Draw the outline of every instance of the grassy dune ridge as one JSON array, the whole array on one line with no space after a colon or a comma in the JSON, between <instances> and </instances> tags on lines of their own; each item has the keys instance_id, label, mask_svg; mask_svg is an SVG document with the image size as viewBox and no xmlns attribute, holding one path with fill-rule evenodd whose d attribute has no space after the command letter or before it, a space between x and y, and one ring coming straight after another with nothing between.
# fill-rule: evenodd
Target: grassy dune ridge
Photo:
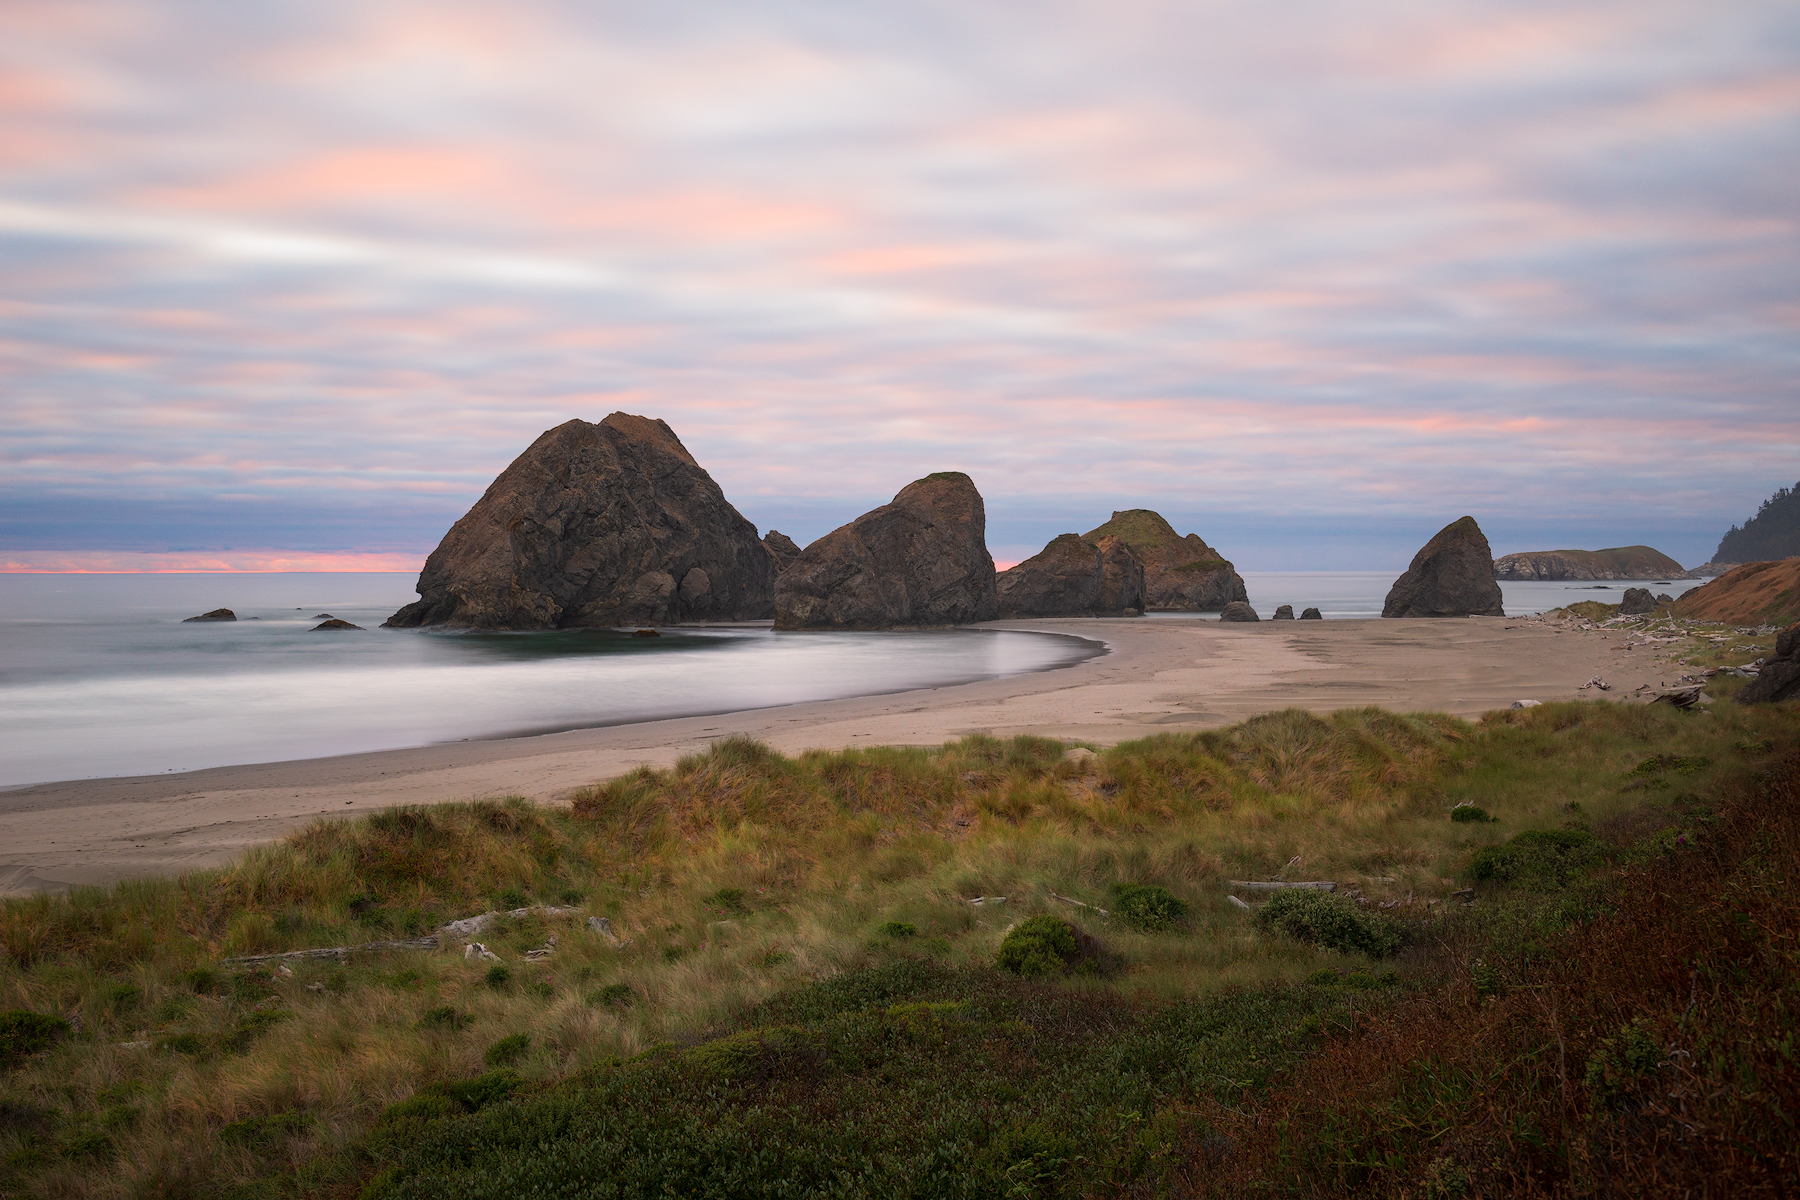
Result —
<instances>
[{"instance_id":1,"label":"grassy dune ridge","mask_svg":"<svg viewBox=\"0 0 1800 1200\"><path fill-rule=\"evenodd\" d=\"M1285 1153L1248 1114L1285 1102L1282 1081L1359 1037L1373 1013L1469 980L1475 945L1501 944L1470 914L1533 913L1655 836L1679 837L1796 746L1793 712L1718 705L1709 715L1609 704L1559 704L1467 722L1435 714L1277 712L1225 730L1151 738L1071 762L1062 743L1032 737L784 756L744 740L584 791L568 809L509 802L441 805L317 823L224 869L0 904L0 1008L71 1018L78 1026L53 1046L0 1064L0 1193L50 1196L355 1194L525 1194L498 1174L448 1167L433 1149L484 1137L504 1164L518 1145L587 1144L611 1172L704 1182L755 1146L786 1145L785 1178L817 1171L819 1195L906 1186L949 1194L1053 1195L1171 1185L1225 1170ZM1260 929L1226 899L1226 880L1286 872L1357 890L1413 930L1412 947L1381 963ZM459 940L432 952L391 952L236 970L223 957L421 935L454 918L532 904L578 906L578 916L505 919L479 936L504 962L465 961ZM1026 982L992 967L1007 927L1051 911L1105 945L1112 973ZM1519 832L1536 829L1588 832L1595 847L1561 875L1485 879L1475 910L1445 900ZM1161 884L1188 906L1179 929L1141 933L1101 914L1120 884ZM1407 1150L1400 1165L1342 1180L1410 1180L1422 1169ZM629 944L616 949L583 923L602 914ZM1452 823L1450 809L1468 800L1498 819ZM850 1161L870 1163L859 1183L829 1173ZM845 1130L842 1145L807 1140L820 1128Z\"/></svg>"}]
</instances>

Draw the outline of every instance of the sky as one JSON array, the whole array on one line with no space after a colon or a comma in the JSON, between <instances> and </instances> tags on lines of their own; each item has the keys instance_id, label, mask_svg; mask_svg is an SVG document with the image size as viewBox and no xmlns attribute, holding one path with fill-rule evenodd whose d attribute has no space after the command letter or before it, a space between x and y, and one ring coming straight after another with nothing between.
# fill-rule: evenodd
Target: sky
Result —
<instances>
[{"instance_id":1,"label":"sky","mask_svg":"<svg viewBox=\"0 0 1800 1200\"><path fill-rule=\"evenodd\" d=\"M0 8L0 569L413 569L495 475L547 427L622 410L665 419L748 519L808 542L934 470L967 470L986 498L990 549L1004 563L1129 507L1153 507L1248 570L1399 569L1442 524L1472 513L1497 552L1648 543L1693 566L1800 466L1800 6L1782 2L1368 0L1364 4L1155 2L662 3L10 0Z\"/></svg>"}]
</instances>

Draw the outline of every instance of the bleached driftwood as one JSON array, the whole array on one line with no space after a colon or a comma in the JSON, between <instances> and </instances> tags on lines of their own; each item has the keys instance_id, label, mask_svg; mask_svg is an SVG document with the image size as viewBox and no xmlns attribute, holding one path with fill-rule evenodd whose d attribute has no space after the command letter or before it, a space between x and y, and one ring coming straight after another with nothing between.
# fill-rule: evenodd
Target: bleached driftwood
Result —
<instances>
[{"instance_id":1,"label":"bleached driftwood","mask_svg":"<svg viewBox=\"0 0 1800 1200\"><path fill-rule=\"evenodd\" d=\"M1109 910L1061 895L1052 891L1047 892L1053 899L1073 905L1088 908L1103 915L1110 916Z\"/></svg>"},{"instance_id":2,"label":"bleached driftwood","mask_svg":"<svg viewBox=\"0 0 1800 1200\"><path fill-rule=\"evenodd\" d=\"M1245 911L1249 911L1251 906L1235 895L1228 895L1227 899L1237 908Z\"/></svg>"},{"instance_id":3,"label":"bleached driftwood","mask_svg":"<svg viewBox=\"0 0 1800 1200\"><path fill-rule=\"evenodd\" d=\"M235 966L287 960L341 958L353 953L389 950L429 950L438 948L439 940L435 935L415 939L379 941L354 945L300 950L271 954L233 957L221 960L221 965Z\"/></svg>"},{"instance_id":4,"label":"bleached driftwood","mask_svg":"<svg viewBox=\"0 0 1800 1200\"><path fill-rule=\"evenodd\" d=\"M573 914L579 911L573 907L543 906L530 906L503 913L492 911L447 923L431 935L413 939L378 941L352 945L301 950L270 954L232 957L221 960L221 966L237 966L285 960L339 958L355 953L395 950L432 950L438 948L441 938L471 937L481 932L501 917L520 918L536 914L555 917Z\"/></svg>"},{"instance_id":5,"label":"bleached driftwood","mask_svg":"<svg viewBox=\"0 0 1800 1200\"><path fill-rule=\"evenodd\" d=\"M1334 892L1337 887L1336 882L1324 881L1291 882L1285 881L1241 881L1233 880L1227 882L1231 888L1252 891L1275 891L1285 889L1308 889Z\"/></svg>"}]
</instances>

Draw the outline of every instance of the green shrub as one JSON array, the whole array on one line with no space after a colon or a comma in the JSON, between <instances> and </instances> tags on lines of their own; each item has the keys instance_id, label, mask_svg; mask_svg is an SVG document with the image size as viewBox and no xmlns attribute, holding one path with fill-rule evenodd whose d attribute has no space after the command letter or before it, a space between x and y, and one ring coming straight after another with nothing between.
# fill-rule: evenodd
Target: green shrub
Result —
<instances>
[{"instance_id":1,"label":"green shrub","mask_svg":"<svg viewBox=\"0 0 1800 1200\"><path fill-rule=\"evenodd\" d=\"M1450 815L1451 822L1462 823L1494 823L1499 820L1484 809L1474 804L1461 804L1452 809Z\"/></svg>"},{"instance_id":2,"label":"green shrub","mask_svg":"<svg viewBox=\"0 0 1800 1200\"><path fill-rule=\"evenodd\" d=\"M1126 923L1141 931L1158 931L1173 927L1186 917L1188 909L1186 904L1159 885L1117 884L1113 888L1117 912Z\"/></svg>"},{"instance_id":3,"label":"green shrub","mask_svg":"<svg viewBox=\"0 0 1800 1200\"><path fill-rule=\"evenodd\" d=\"M749 914L752 910L745 893L741 888L727 887L719 889L705 898L702 903L707 906L731 915L740 916Z\"/></svg>"},{"instance_id":4,"label":"green shrub","mask_svg":"<svg viewBox=\"0 0 1800 1200\"><path fill-rule=\"evenodd\" d=\"M515 1071L503 1067L486 1072L475 1079L434 1083L426 1090L454 1101L470 1112L478 1111L487 1105L505 1098L523 1086L523 1080Z\"/></svg>"},{"instance_id":5,"label":"green shrub","mask_svg":"<svg viewBox=\"0 0 1800 1200\"><path fill-rule=\"evenodd\" d=\"M514 1063L528 1051L531 1037L523 1033L516 1033L499 1039L489 1046L484 1054L484 1062L491 1067L505 1066Z\"/></svg>"},{"instance_id":6,"label":"green shrub","mask_svg":"<svg viewBox=\"0 0 1800 1200\"><path fill-rule=\"evenodd\" d=\"M1350 901L1320 890L1295 888L1280 891L1256 913L1254 920L1258 927L1284 933L1296 939L1349 953L1364 953L1374 957L1385 957L1397 951L1404 940L1397 922L1377 914L1364 912Z\"/></svg>"},{"instance_id":7,"label":"green shrub","mask_svg":"<svg viewBox=\"0 0 1800 1200\"><path fill-rule=\"evenodd\" d=\"M460 1030L469 1023L469 1018L449 1005L440 1005L427 1010L419 1020L418 1027L423 1030L442 1029L454 1032Z\"/></svg>"},{"instance_id":8,"label":"green shrub","mask_svg":"<svg viewBox=\"0 0 1800 1200\"><path fill-rule=\"evenodd\" d=\"M1076 930L1067 922L1048 913L1030 918L1013 928L1004 938L998 952L997 963L1002 969L1027 978L1038 978L1064 971L1077 954Z\"/></svg>"},{"instance_id":9,"label":"green shrub","mask_svg":"<svg viewBox=\"0 0 1800 1200\"><path fill-rule=\"evenodd\" d=\"M0 1066L46 1050L71 1033L70 1023L60 1017L41 1014L27 1010L12 1010L0 1014Z\"/></svg>"},{"instance_id":10,"label":"green shrub","mask_svg":"<svg viewBox=\"0 0 1800 1200\"><path fill-rule=\"evenodd\" d=\"M448 1097L437 1093L421 1092L387 1107L379 1118L379 1124L390 1124L402 1122L432 1120L449 1115L455 1105Z\"/></svg>"},{"instance_id":11,"label":"green shrub","mask_svg":"<svg viewBox=\"0 0 1800 1200\"><path fill-rule=\"evenodd\" d=\"M302 1133L311 1123L311 1117L295 1110L262 1116L249 1118L228 1124L220 1130L220 1138L224 1143L251 1146L265 1144L282 1136Z\"/></svg>"},{"instance_id":12,"label":"green shrub","mask_svg":"<svg viewBox=\"0 0 1800 1200\"><path fill-rule=\"evenodd\" d=\"M485 980L488 987L498 990L506 988L511 980L511 970L504 964L495 964L486 971Z\"/></svg>"},{"instance_id":13,"label":"green shrub","mask_svg":"<svg viewBox=\"0 0 1800 1200\"><path fill-rule=\"evenodd\" d=\"M1573 876L1600 858L1602 849L1588 832L1581 830L1528 830L1518 834L1502 845L1484 847L1474 852L1470 860L1469 877L1478 881L1534 883L1558 887L1565 885Z\"/></svg>"},{"instance_id":14,"label":"green shrub","mask_svg":"<svg viewBox=\"0 0 1800 1200\"><path fill-rule=\"evenodd\" d=\"M1617 1108L1658 1071L1667 1058L1653 1025L1642 1017L1625 1026L1615 1037L1606 1040L1587 1062L1583 1081L1597 1106Z\"/></svg>"},{"instance_id":15,"label":"green shrub","mask_svg":"<svg viewBox=\"0 0 1800 1200\"><path fill-rule=\"evenodd\" d=\"M918 934L917 926L913 923L901 921L888 921L881 926L880 931L884 936L890 939L901 940L913 938Z\"/></svg>"},{"instance_id":16,"label":"green shrub","mask_svg":"<svg viewBox=\"0 0 1800 1200\"><path fill-rule=\"evenodd\" d=\"M513 910L527 907L530 902L526 893L516 888L501 890L497 896L498 906L505 910Z\"/></svg>"},{"instance_id":17,"label":"green shrub","mask_svg":"<svg viewBox=\"0 0 1800 1200\"><path fill-rule=\"evenodd\" d=\"M203 965L185 972L182 977L196 994L213 994L221 989L222 980L218 970Z\"/></svg>"},{"instance_id":18,"label":"green shrub","mask_svg":"<svg viewBox=\"0 0 1800 1200\"><path fill-rule=\"evenodd\" d=\"M599 1006L622 1008L633 1006L636 999L636 993L628 984L620 982L608 985L588 995L588 1002Z\"/></svg>"}]
</instances>

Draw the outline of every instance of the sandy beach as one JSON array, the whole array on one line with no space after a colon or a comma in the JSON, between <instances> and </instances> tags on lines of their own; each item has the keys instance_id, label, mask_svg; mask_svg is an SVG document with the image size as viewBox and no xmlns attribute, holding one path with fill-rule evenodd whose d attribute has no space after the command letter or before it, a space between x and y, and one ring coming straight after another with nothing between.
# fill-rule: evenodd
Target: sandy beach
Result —
<instances>
[{"instance_id":1,"label":"sandy beach","mask_svg":"<svg viewBox=\"0 0 1800 1200\"><path fill-rule=\"evenodd\" d=\"M662 768L728 734L747 734L786 752L886 744L934 745L976 732L1005 736L1028 732L1103 746L1162 732L1210 728L1292 706L1320 712L1374 704L1399 711L1442 711L1470 718L1521 699L1552 700L1597 695L1580 687L1597 674L1614 686L1607 699L1627 700L1636 688L1673 681L1667 652L1626 651L1616 633L1574 630L1528 618L1472 618L1457 620L1371 620L1224 625L1210 620L1054 620L997 622L986 627L1074 634L1106 643L1109 652L1066 669L956 686L502 740L457 742L410 749L158 775L45 783L0 792L0 894L20 894L222 864L252 844L273 839L322 815L365 812L388 806L517 794L553 803L584 786L648 765Z\"/></svg>"}]
</instances>

